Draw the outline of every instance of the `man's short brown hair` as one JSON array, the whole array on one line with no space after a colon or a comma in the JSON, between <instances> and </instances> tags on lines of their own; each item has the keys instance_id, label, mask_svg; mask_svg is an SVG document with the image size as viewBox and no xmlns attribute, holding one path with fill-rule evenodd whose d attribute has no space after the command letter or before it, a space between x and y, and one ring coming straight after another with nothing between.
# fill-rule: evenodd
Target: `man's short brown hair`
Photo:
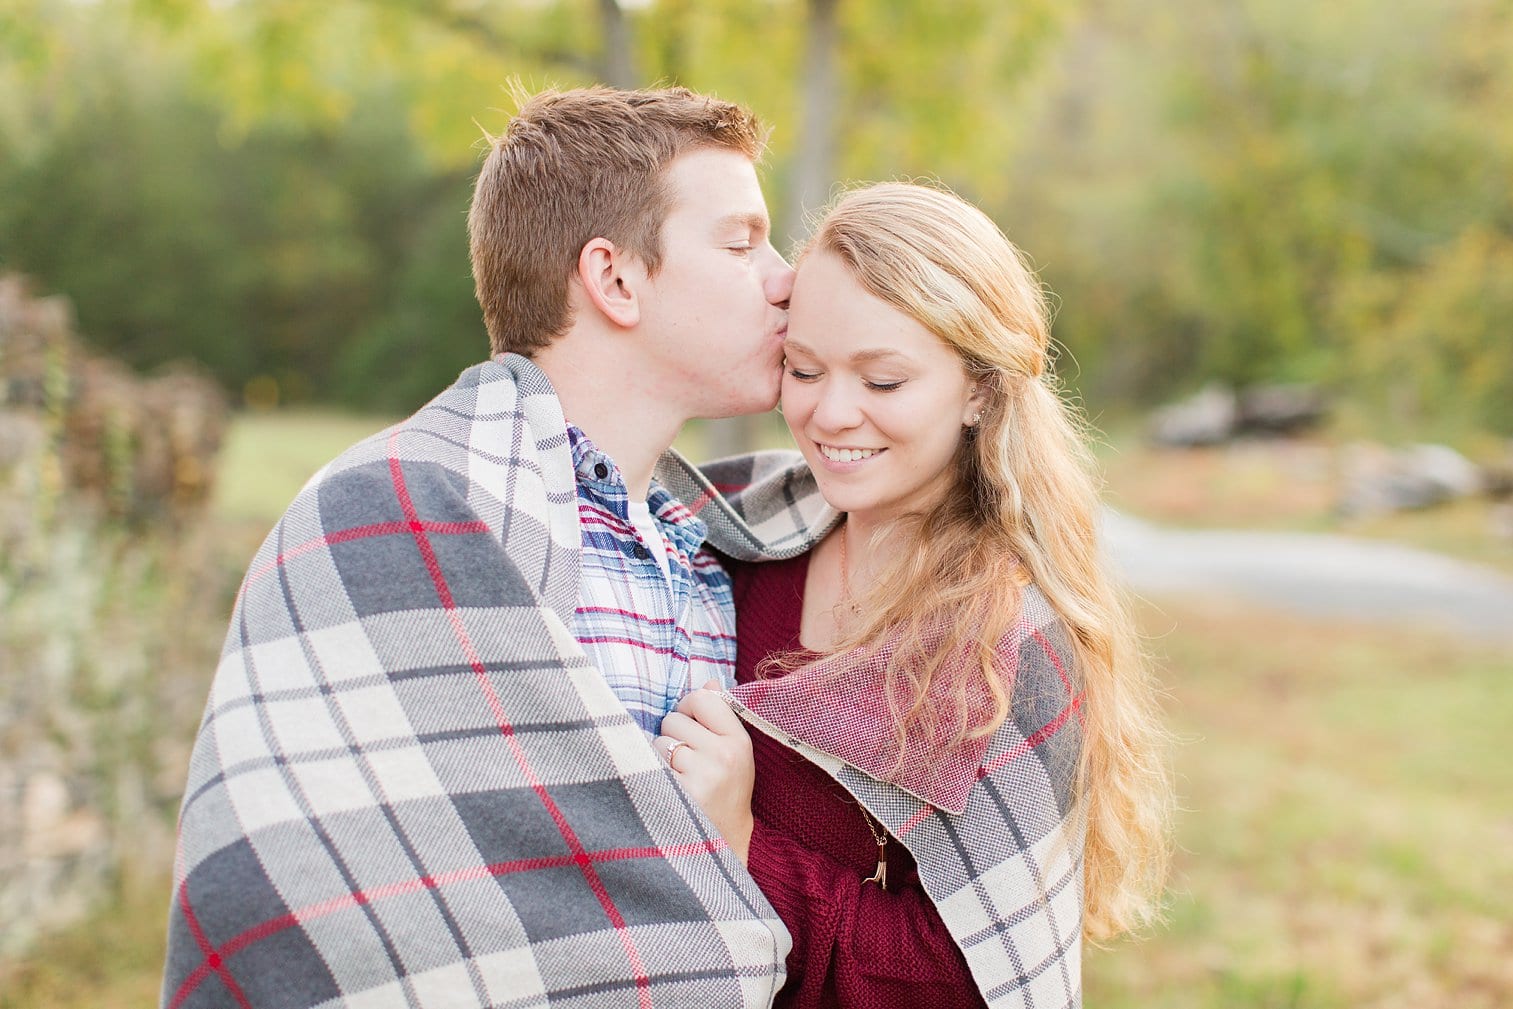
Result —
<instances>
[{"instance_id":1,"label":"man's short brown hair","mask_svg":"<svg viewBox=\"0 0 1513 1009\"><path fill-rule=\"evenodd\" d=\"M475 289L495 353L514 352L529 355L548 344L572 324L567 285L585 243L600 236L639 258L655 274L662 255L661 228L673 202L663 171L679 155L699 148L728 148L756 161L763 147L763 133L753 113L741 107L681 88L631 91L600 88L542 92L528 99L492 147L477 180L468 222Z\"/></svg>"}]
</instances>

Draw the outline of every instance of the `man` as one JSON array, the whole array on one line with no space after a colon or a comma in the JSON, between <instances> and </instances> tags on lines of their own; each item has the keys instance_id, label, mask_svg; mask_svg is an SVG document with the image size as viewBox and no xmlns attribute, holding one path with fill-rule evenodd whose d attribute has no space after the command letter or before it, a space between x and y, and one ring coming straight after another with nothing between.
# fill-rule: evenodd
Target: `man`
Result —
<instances>
[{"instance_id":1,"label":"man","mask_svg":"<svg viewBox=\"0 0 1513 1009\"><path fill-rule=\"evenodd\" d=\"M747 494L748 527L720 500L700 520L653 481L653 469L685 420L768 410L776 400L791 270L768 242L768 218L753 166L762 139L748 111L679 89L644 93L589 89L531 98L493 147L479 178L469 223L477 291L495 354L408 420L350 449L314 477L263 545L244 582L192 761L182 814L163 1001L165 1006L767 1005L781 984L788 935L740 863L751 821L743 794L721 806L721 782L678 782L649 742L664 714L680 701L733 748L745 742L733 714L689 692L707 680L731 683L734 631L728 581L703 548L706 521L751 555L791 555L807 548L826 510L785 485ZM702 478L673 458L665 461L686 497Z\"/></svg>"}]
</instances>

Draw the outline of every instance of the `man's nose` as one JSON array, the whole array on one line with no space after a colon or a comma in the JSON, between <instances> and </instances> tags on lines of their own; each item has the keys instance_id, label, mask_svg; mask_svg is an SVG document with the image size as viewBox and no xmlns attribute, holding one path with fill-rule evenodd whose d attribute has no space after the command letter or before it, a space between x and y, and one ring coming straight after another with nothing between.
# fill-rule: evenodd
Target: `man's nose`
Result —
<instances>
[{"instance_id":1,"label":"man's nose","mask_svg":"<svg viewBox=\"0 0 1513 1009\"><path fill-rule=\"evenodd\" d=\"M781 255L769 246L771 253L771 265L764 287L769 303L787 309L793 288L796 272Z\"/></svg>"}]
</instances>

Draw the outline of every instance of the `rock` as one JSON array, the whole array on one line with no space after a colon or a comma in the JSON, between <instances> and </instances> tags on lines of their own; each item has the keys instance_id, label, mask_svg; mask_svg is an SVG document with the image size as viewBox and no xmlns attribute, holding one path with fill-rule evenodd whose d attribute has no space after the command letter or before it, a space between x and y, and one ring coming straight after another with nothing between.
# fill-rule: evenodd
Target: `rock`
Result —
<instances>
[{"instance_id":1,"label":"rock","mask_svg":"<svg viewBox=\"0 0 1513 1009\"><path fill-rule=\"evenodd\" d=\"M1453 449L1443 445L1421 444L1404 449L1404 462L1408 471L1442 489L1448 498L1455 499L1477 495L1484 489L1482 469Z\"/></svg>"},{"instance_id":2,"label":"rock","mask_svg":"<svg viewBox=\"0 0 1513 1009\"><path fill-rule=\"evenodd\" d=\"M1494 500L1513 499L1513 443L1509 443L1506 453L1501 460L1488 465L1483 469L1482 478L1485 493Z\"/></svg>"},{"instance_id":3,"label":"rock","mask_svg":"<svg viewBox=\"0 0 1513 1009\"><path fill-rule=\"evenodd\" d=\"M1337 506L1338 513L1350 517L1424 508L1480 493L1484 485L1482 470L1448 446L1420 444L1396 451L1373 445L1350 446L1345 453L1343 487Z\"/></svg>"},{"instance_id":4,"label":"rock","mask_svg":"<svg viewBox=\"0 0 1513 1009\"><path fill-rule=\"evenodd\" d=\"M1328 412L1328 400L1322 390L1315 386L1300 384L1278 384L1248 387L1240 393L1238 405L1238 429L1247 433L1288 435L1315 428L1324 420Z\"/></svg>"},{"instance_id":5,"label":"rock","mask_svg":"<svg viewBox=\"0 0 1513 1009\"><path fill-rule=\"evenodd\" d=\"M1488 520L1490 531L1494 538L1506 543L1513 543L1513 502L1505 501L1496 505L1491 509Z\"/></svg>"},{"instance_id":6,"label":"rock","mask_svg":"<svg viewBox=\"0 0 1513 1009\"><path fill-rule=\"evenodd\" d=\"M1219 444L1229 439L1236 431L1239 416L1238 399L1232 390L1219 385L1209 385L1189 399L1160 408L1152 415L1150 436L1156 444L1171 447L1188 447Z\"/></svg>"}]
</instances>

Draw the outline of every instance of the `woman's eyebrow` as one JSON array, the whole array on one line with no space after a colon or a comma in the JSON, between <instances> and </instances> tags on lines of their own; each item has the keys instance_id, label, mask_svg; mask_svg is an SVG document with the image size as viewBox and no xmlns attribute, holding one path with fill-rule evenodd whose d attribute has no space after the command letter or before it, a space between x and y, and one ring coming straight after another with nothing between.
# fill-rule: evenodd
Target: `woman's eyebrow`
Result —
<instances>
[{"instance_id":1,"label":"woman's eyebrow","mask_svg":"<svg viewBox=\"0 0 1513 1009\"><path fill-rule=\"evenodd\" d=\"M906 363L912 359L906 354L893 348L871 348L857 351L851 355L849 359L851 363L866 363L882 359L895 358ZM785 340L784 346L785 350L803 354L816 358L820 356L810 347L792 338Z\"/></svg>"}]
</instances>

